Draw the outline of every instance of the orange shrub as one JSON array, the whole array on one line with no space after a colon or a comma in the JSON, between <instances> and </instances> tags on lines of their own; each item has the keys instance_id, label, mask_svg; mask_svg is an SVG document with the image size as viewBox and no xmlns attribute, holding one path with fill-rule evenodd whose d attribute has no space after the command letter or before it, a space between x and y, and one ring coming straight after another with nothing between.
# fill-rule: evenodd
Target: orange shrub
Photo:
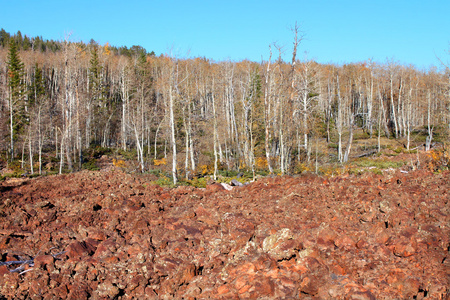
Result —
<instances>
[{"instance_id":1,"label":"orange shrub","mask_svg":"<svg viewBox=\"0 0 450 300\"><path fill-rule=\"evenodd\" d=\"M167 161L166 158L161 158L163 159L155 159L154 158L153 163L155 166L166 165L167 165Z\"/></svg>"}]
</instances>

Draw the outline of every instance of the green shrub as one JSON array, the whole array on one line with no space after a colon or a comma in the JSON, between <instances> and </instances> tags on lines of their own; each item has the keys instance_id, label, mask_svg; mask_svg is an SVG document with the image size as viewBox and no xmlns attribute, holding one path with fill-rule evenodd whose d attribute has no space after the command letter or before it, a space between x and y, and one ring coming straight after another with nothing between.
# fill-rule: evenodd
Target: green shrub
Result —
<instances>
[{"instance_id":1,"label":"green shrub","mask_svg":"<svg viewBox=\"0 0 450 300\"><path fill-rule=\"evenodd\" d=\"M376 168L372 169L369 169L368 171L377 175L381 175L383 174L381 170Z\"/></svg>"},{"instance_id":2,"label":"green shrub","mask_svg":"<svg viewBox=\"0 0 450 300\"><path fill-rule=\"evenodd\" d=\"M84 169L92 171L96 171L100 170L100 169L96 163L96 160L92 159L94 160L90 160L82 164L82 169Z\"/></svg>"},{"instance_id":3,"label":"green shrub","mask_svg":"<svg viewBox=\"0 0 450 300\"><path fill-rule=\"evenodd\" d=\"M219 170L218 174L221 176L226 177L236 177L239 172L235 170Z\"/></svg>"},{"instance_id":4,"label":"green shrub","mask_svg":"<svg viewBox=\"0 0 450 300\"><path fill-rule=\"evenodd\" d=\"M402 147L398 147L394 149L394 153L395 151L398 155L399 154L403 152L403 148Z\"/></svg>"},{"instance_id":5,"label":"green shrub","mask_svg":"<svg viewBox=\"0 0 450 300\"><path fill-rule=\"evenodd\" d=\"M405 162L401 161L397 162L382 160L379 159L375 160L364 159L354 162L355 166L368 168L370 167L374 167L379 169L398 168L399 168L405 165Z\"/></svg>"},{"instance_id":6,"label":"green shrub","mask_svg":"<svg viewBox=\"0 0 450 300\"><path fill-rule=\"evenodd\" d=\"M161 169L151 169L147 171L148 174L152 174L159 177L163 173Z\"/></svg>"},{"instance_id":7,"label":"green shrub","mask_svg":"<svg viewBox=\"0 0 450 300\"><path fill-rule=\"evenodd\" d=\"M195 177L197 178L191 179L193 180L189 180L185 181L190 185L199 188L205 188L207 184L208 179L207 177L203 177L199 178Z\"/></svg>"},{"instance_id":8,"label":"green shrub","mask_svg":"<svg viewBox=\"0 0 450 300\"><path fill-rule=\"evenodd\" d=\"M159 177L154 183L162 187L167 187L172 188L176 186L173 183L173 179L167 176L163 175L164 176Z\"/></svg>"},{"instance_id":9,"label":"green shrub","mask_svg":"<svg viewBox=\"0 0 450 300\"><path fill-rule=\"evenodd\" d=\"M125 160L132 160L137 159L137 151L134 147L133 149L126 151L122 150L124 149L119 149L118 152L118 154L122 156L124 159Z\"/></svg>"}]
</instances>

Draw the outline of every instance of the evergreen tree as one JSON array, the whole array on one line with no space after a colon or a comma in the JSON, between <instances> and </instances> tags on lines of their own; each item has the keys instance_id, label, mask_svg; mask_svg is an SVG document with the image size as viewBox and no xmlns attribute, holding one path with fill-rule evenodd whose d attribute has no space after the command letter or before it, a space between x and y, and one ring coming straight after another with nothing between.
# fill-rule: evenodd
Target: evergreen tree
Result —
<instances>
[{"instance_id":1,"label":"evergreen tree","mask_svg":"<svg viewBox=\"0 0 450 300\"><path fill-rule=\"evenodd\" d=\"M14 38L17 45L19 49L23 47L23 37L21 31L19 30L15 36L14 34Z\"/></svg>"},{"instance_id":2,"label":"evergreen tree","mask_svg":"<svg viewBox=\"0 0 450 300\"><path fill-rule=\"evenodd\" d=\"M25 94L24 71L24 64L19 58L17 46L13 38L11 38L9 44L9 50L7 58L8 77L9 99L10 118L9 122L10 132L10 141L11 161L14 157L14 142L17 138L17 134L21 132L24 126L28 121L26 114L25 101Z\"/></svg>"},{"instance_id":3,"label":"evergreen tree","mask_svg":"<svg viewBox=\"0 0 450 300\"><path fill-rule=\"evenodd\" d=\"M23 50L26 50L24 51L31 49L32 46L30 38L26 35L25 36L23 40Z\"/></svg>"},{"instance_id":4,"label":"evergreen tree","mask_svg":"<svg viewBox=\"0 0 450 300\"><path fill-rule=\"evenodd\" d=\"M8 33L2 28L0 31L0 46L2 47L6 47L10 38L10 34Z\"/></svg>"},{"instance_id":5,"label":"evergreen tree","mask_svg":"<svg viewBox=\"0 0 450 300\"><path fill-rule=\"evenodd\" d=\"M95 46L92 46L90 63L89 72L89 86L91 93L93 99L100 99L101 97L101 77L102 67L100 64L98 54L98 46L94 45Z\"/></svg>"},{"instance_id":6,"label":"evergreen tree","mask_svg":"<svg viewBox=\"0 0 450 300\"><path fill-rule=\"evenodd\" d=\"M45 85L44 78L42 73L42 69L39 67L37 63L35 65L35 70L33 80L31 85L29 88L29 92L28 101L30 106L32 106L36 104L39 105L40 103L41 98L45 95Z\"/></svg>"},{"instance_id":7,"label":"evergreen tree","mask_svg":"<svg viewBox=\"0 0 450 300\"><path fill-rule=\"evenodd\" d=\"M89 101L88 105L89 115L89 124L93 122L93 127L95 143L104 143L105 138L102 132L104 131L106 124L108 113L105 88L103 82L103 75L102 77L103 68L99 59L98 46L91 43L91 56L89 68ZM90 125L86 127L90 127Z\"/></svg>"}]
</instances>

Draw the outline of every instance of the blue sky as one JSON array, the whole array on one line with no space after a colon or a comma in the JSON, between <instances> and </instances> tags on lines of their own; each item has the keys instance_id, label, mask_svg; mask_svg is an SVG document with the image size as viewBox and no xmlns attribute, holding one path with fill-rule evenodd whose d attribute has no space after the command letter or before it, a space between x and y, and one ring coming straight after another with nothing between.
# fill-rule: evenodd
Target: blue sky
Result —
<instances>
[{"instance_id":1,"label":"blue sky","mask_svg":"<svg viewBox=\"0 0 450 300\"><path fill-rule=\"evenodd\" d=\"M11 33L21 31L23 35L34 36L38 35L46 39L62 40L71 32L71 40L88 42L91 38L102 44L107 42L116 46L140 45L158 55L171 53L179 57L205 57L215 60L226 60L239 61L245 59L255 61L268 60L269 46L273 41L285 48L284 60L290 60L293 38L290 28L297 22L304 35L298 54L298 59L313 59L321 63L343 63L356 62L372 59L377 62L385 62L389 59L407 65L411 64L420 69L427 69L431 66L440 66L437 56L446 62L450 61L450 0L372 0L346 1L316 0L240 1L230 0L224 1L168 0L164 1L110 0L71 1L51 0L0 0L3 13L0 18L0 27Z\"/></svg>"}]
</instances>

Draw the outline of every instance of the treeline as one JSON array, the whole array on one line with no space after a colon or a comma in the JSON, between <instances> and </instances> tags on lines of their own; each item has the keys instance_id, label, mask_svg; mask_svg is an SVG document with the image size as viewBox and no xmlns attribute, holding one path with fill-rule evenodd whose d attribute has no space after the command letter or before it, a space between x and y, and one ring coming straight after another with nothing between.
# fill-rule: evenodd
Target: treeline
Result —
<instances>
[{"instance_id":1,"label":"treeline","mask_svg":"<svg viewBox=\"0 0 450 300\"><path fill-rule=\"evenodd\" d=\"M11 40L12 39L19 50L27 51L50 52L58 52L62 50L64 42L57 40L47 39L43 40L42 36L30 37L24 35L19 31L12 35L2 28L0 31L0 47L7 48ZM126 46L117 47L108 45L109 50L112 54L117 55L131 56L136 55L156 55L153 51L147 53L146 49L139 45L135 45L129 48ZM75 44L82 49L86 49L87 47L98 46L98 44L95 40L91 39L88 44L81 42L76 42Z\"/></svg>"},{"instance_id":2,"label":"treeline","mask_svg":"<svg viewBox=\"0 0 450 300\"><path fill-rule=\"evenodd\" d=\"M155 161L167 161L171 164L174 183L179 176L195 173L200 164L210 164L214 169L214 175L220 168L232 170L265 168L271 172L290 173L299 162L307 162L325 153L317 147L324 142L336 144L336 151L327 155L342 163L350 158L355 130L363 130L369 137L378 138L378 150L381 137L399 139L407 150L411 147L411 135L414 129L424 130L427 136L426 145L430 147L436 127L448 129L450 125L450 91L449 72L443 73L432 69L424 71L390 61L384 64L368 61L343 65L319 64L311 60L297 60L297 50L300 40L295 39L291 62L282 61L280 47L269 48L270 59L259 63L247 61L234 62L228 61L214 62L204 58L183 59L167 55L155 56L143 51L133 51L130 55L115 54L111 45L84 44L59 41L58 51L39 51L24 48L12 37L0 51L0 133L3 137L0 149L10 162L19 159L23 166L33 172L42 172L42 156L51 154L59 158L59 171L80 169L83 163L85 150L97 145L126 151L135 150L141 172L148 170Z\"/></svg>"}]
</instances>

